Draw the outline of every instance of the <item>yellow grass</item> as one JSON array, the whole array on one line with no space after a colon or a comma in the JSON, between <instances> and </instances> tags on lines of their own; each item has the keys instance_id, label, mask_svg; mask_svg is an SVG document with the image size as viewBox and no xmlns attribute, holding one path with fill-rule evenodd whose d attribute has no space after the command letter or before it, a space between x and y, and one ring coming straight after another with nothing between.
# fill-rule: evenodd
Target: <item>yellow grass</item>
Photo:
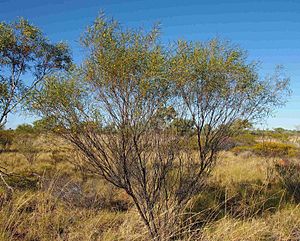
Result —
<instances>
[{"instance_id":1,"label":"yellow grass","mask_svg":"<svg viewBox=\"0 0 300 241\"><path fill-rule=\"evenodd\" d=\"M28 178L33 178L28 173L35 173L41 176L35 188L29 187L15 189L12 200L5 201L5 188L0 186L0 240L22 240L26 241L41 240L47 241L54 240L109 240L149 240L145 229L128 196L123 192L113 187L97 177L89 177L88 181L83 181L80 174L69 161L54 163L51 154L45 145L37 160L31 165L21 153L16 152L4 153L0 155L0 166L6 167L8 171L23 175ZM300 240L300 207L289 201L284 200L284 192L275 182L270 186L265 185L267 177L268 163L266 159L255 156L250 153L243 153L237 156L229 152L222 152L210 179L214 192L204 190L197 201L194 208L196 220L200 220L203 225L198 226L182 235L181 240L226 241L251 240ZM225 190L224 200L238 198L239 209L245 210L245 214L233 215L226 208L220 207L222 203L217 196ZM75 197L58 194L77 186L80 185L82 189L79 194L75 193ZM115 209L121 205L127 205L127 210ZM217 215L208 214L212 210L221 212ZM18 182L19 178L13 181ZM43 139L38 141L43 143Z\"/></svg>"}]
</instances>

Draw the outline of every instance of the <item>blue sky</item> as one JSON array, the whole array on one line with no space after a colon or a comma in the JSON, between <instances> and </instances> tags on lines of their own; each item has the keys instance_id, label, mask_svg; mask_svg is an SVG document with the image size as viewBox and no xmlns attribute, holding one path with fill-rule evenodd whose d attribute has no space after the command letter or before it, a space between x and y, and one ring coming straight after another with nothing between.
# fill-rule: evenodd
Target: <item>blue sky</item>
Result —
<instances>
[{"instance_id":1,"label":"blue sky","mask_svg":"<svg viewBox=\"0 0 300 241\"><path fill-rule=\"evenodd\" d=\"M84 53L78 41L81 33L85 30L86 26L90 25L101 10L121 22L124 26L135 27L143 27L147 29L156 22L160 22L162 27L162 41L167 42L181 38L189 40L195 40L204 41L216 36L221 38L230 40L248 51L250 60L258 60L262 62L261 74L271 73L277 64L283 65L291 80L291 86L293 93L287 105L283 108L277 111L275 117L268 119L263 126L265 128L282 127L291 129L300 124L300 1L294 0L227 0L221 1L213 0L102 0L13 0L0 0L0 21L11 21L21 16L25 17L31 22L42 29L52 42L66 40L72 48L74 60L79 63ZM13 128L18 124L31 121L34 117L22 116L16 113L10 116L7 126Z\"/></svg>"}]
</instances>

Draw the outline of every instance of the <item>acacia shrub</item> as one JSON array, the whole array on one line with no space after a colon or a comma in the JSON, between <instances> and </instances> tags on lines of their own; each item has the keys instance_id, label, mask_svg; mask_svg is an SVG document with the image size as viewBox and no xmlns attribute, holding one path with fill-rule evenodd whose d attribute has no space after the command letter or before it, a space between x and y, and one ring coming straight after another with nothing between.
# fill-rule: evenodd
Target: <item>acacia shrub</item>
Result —
<instances>
[{"instance_id":1,"label":"acacia shrub","mask_svg":"<svg viewBox=\"0 0 300 241\"><path fill-rule=\"evenodd\" d=\"M295 145L291 144L282 143L276 142L263 142L252 145L248 145L238 146L231 149L232 153L238 154L245 151L249 151L259 156L269 158L293 158L298 157L300 153L298 148Z\"/></svg>"},{"instance_id":2,"label":"acacia shrub","mask_svg":"<svg viewBox=\"0 0 300 241\"><path fill-rule=\"evenodd\" d=\"M282 143L274 142L261 142L263 143L259 143L253 146L253 150L255 154L266 157L275 157L279 158L290 157L297 157L299 154L299 150L295 145Z\"/></svg>"},{"instance_id":3,"label":"acacia shrub","mask_svg":"<svg viewBox=\"0 0 300 241\"><path fill-rule=\"evenodd\" d=\"M104 16L100 16L81 39L87 51L87 58L82 66L64 75L55 75L45 81L43 87L34 94L31 107L42 117L54 118L57 133L74 146L84 157L85 168L126 192L131 198L152 239L157 241L179 238L175 233L181 226L181 218L186 206L194 195L200 192L216 161L218 154L223 148L226 141L243 126L241 120L256 120L265 117L273 108L283 104L288 87L288 80L276 72L274 76L266 80L260 78L257 73L256 65L247 63L244 51L217 40L213 40L206 43L189 43L181 41L171 49L162 45L158 38L159 32L157 28L148 33L138 30L124 29L114 20L109 20ZM169 128L174 117L172 108L182 121L173 128ZM189 145L178 144L195 142L194 149ZM104 126L105 132L100 131Z\"/></svg>"}]
</instances>

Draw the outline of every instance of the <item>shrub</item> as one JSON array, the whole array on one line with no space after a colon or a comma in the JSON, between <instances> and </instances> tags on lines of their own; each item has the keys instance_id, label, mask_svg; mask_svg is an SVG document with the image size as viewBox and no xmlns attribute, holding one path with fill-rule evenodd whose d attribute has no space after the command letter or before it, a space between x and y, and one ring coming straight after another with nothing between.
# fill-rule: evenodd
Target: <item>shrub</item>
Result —
<instances>
[{"instance_id":1,"label":"shrub","mask_svg":"<svg viewBox=\"0 0 300 241\"><path fill-rule=\"evenodd\" d=\"M34 129L32 125L28 124L20 124L22 125L18 125L15 131L17 132L15 133L25 134L29 134L34 132Z\"/></svg>"},{"instance_id":2,"label":"shrub","mask_svg":"<svg viewBox=\"0 0 300 241\"><path fill-rule=\"evenodd\" d=\"M244 152L253 152L253 146L237 146L231 149L231 151L236 155L240 154Z\"/></svg>"},{"instance_id":3,"label":"shrub","mask_svg":"<svg viewBox=\"0 0 300 241\"><path fill-rule=\"evenodd\" d=\"M282 157L280 158L289 157L297 157L295 156L299 155L299 150L294 145L281 143L273 142L265 142L263 143L259 143L253 146L253 151L257 154L261 156L268 157Z\"/></svg>"},{"instance_id":4,"label":"shrub","mask_svg":"<svg viewBox=\"0 0 300 241\"><path fill-rule=\"evenodd\" d=\"M256 139L255 135L254 135L250 133L242 133L244 134L237 135L237 136L233 138L233 142L234 142L236 146L247 146L256 144Z\"/></svg>"},{"instance_id":5,"label":"shrub","mask_svg":"<svg viewBox=\"0 0 300 241\"><path fill-rule=\"evenodd\" d=\"M13 136L13 131L9 130L1 130L0 133L0 152L6 151L10 148L13 143L13 139L14 135Z\"/></svg>"},{"instance_id":6,"label":"shrub","mask_svg":"<svg viewBox=\"0 0 300 241\"><path fill-rule=\"evenodd\" d=\"M32 134L19 134L18 137L17 146L18 150L26 159L31 165L34 163L40 154L41 149L37 147L35 143L36 137L36 135Z\"/></svg>"},{"instance_id":7,"label":"shrub","mask_svg":"<svg viewBox=\"0 0 300 241\"><path fill-rule=\"evenodd\" d=\"M283 158L290 157L297 157L300 153L299 154L299 149L295 146L291 144L280 143L274 142L265 142L261 143L258 143L254 145L252 145L238 146L231 149L232 152L236 155L246 151L249 152L249 151L257 155L264 157L270 157L268 158L275 157Z\"/></svg>"},{"instance_id":8,"label":"shrub","mask_svg":"<svg viewBox=\"0 0 300 241\"><path fill-rule=\"evenodd\" d=\"M207 43L193 43L179 41L170 52L160 44L158 37L159 29L155 28L148 34L138 30L124 30L116 21L100 16L82 37L82 42L88 51L87 58L81 67L65 75L56 75L46 80L42 89L34 93L30 102L33 111L44 117L55 117L56 124L61 127L60 135L69 142L85 156L85 166L115 186L124 190L131 198L152 239L168 241L180 224L180 217L187 202L202 189L203 184L214 166L219 152L225 148L226 141L246 123L242 120L255 121L268 115L272 109L284 103L284 97L288 92L288 79L281 76L281 71L276 71L269 81L262 81L258 76L255 65L249 64L245 59L245 52L229 44L215 39ZM164 111L165 107L173 107L182 120L174 123L178 134L186 134L190 129L195 130L197 153L189 149L180 152L178 145L181 135L172 135L161 128L157 128L157 123L168 124L173 117L174 111ZM114 126L114 133L100 134L98 129L85 123L97 123L97 126ZM188 137L189 140L193 141L195 137Z\"/></svg>"}]
</instances>

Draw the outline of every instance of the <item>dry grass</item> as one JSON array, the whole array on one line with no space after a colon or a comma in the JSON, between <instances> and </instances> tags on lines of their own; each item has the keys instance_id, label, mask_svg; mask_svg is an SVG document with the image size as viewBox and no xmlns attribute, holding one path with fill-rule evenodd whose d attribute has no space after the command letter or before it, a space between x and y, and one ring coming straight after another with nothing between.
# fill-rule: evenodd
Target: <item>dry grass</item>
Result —
<instances>
[{"instance_id":1,"label":"dry grass","mask_svg":"<svg viewBox=\"0 0 300 241\"><path fill-rule=\"evenodd\" d=\"M295 240L295 241L300 239L300 211L299 206L291 206L279 211L272 215L268 215L263 218L255 218L244 220L238 220L228 217L226 217L204 228L202 240L228 241L237 240L243 241L272 240L288 241Z\"/></svg>"},{"instance_id":2,"label":"dry grass","mask_svg":"<svg viewBox=\"0 0 300 241\"><path fill-rule=\"evenodd\" d=\"M217 181L225 185L229 185L234 183L238 183L248 181L255 181L260 180L262 181L266 179L266 176L268 164L266 159L256 156L248 152L245 152L238 155L237 156L230 152L224 152L220 154L218 163L213 173L213 178Z\"/></svg>"},{"instance_id":3,"label":"dry grass","mask_svg":"<svg viewBox=\"0 0 300 241\"><path fill-rule=\"evenodd\" d=\"M83 180L79 172L67 161L55 162L47 144L34 163L30 164L22 154L17 152L1 153L0 158L0 165L5 167L11 172L16 173L20 176L7 180L14 189L13 199L5 200L5 188L0 186L0 240L23 240L27 241L40 240L48 241L53 240L112 240L150 240L130 200L126 194L96 177L90 176L87 180ZM214 171L207 188L195 198L191 208L192 215L186 214L191 219L179 233L178 240L226 241L233 240L300 240L300 208L287 197L283 188L275 181L266 183L269 164L262 158L257 157L249 153L243 153L237 156L229 152L224 152L219 156L218 164ZM44 143L42 139L38 139L36 143Z\"/></svg>"}]
</instances>

